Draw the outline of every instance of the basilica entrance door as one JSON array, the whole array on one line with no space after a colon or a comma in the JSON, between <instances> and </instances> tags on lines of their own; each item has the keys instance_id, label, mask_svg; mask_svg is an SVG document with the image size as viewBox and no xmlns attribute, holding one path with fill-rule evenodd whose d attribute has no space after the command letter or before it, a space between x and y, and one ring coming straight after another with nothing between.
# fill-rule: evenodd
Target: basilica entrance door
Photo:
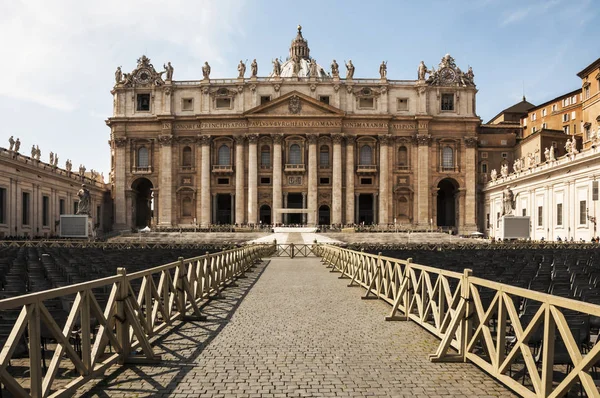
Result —
<instances>
[{"instance_id":1,"label":"basilica entrance door","mask_svg":"<svg viewBox=\"0 0 600 398\"><path fill-rule=\"evenodd\" d=\"M216 211L216 218L215 223L223 225L223 224L227 225L232 223L232 211L231 194L227 193L228 194L217 194L216 203L217 208Z\"/></svg>"},{"instance_id":2,"label":"basilica entrance door","mask_svg":"<svg viewBox=\"0 0 600 398\"><path fill-rule=\"evenodd\" d=\"M360 194L358 198L358 224L371 225L374 221L374 213L373 209L374 205L373 194Z\"/></svg>"},{"instance_id":3,"label":"basilica entrance door","mask_svg":"<svg viewBox=\"0 0 600 398\"><path fill-rule=\"evenodd\" d=\"M267 205L262 205L260 208L260 221L262 225L270 225L271 223L271 208Z\"/></svg>"},{"instance_id":4,"label":"basilica entrance door","mask_svg":"<svg viewBox=\"0 0 600 398\"><path fill-rule=\"evenodd\" d=\"M437 208L437 227L456 227L457 223L456 222L457 218L455 200L458 184L453 179L445 178L438 185Z\"/></svg>"},{"instance_id":5,"label":"basilica entrance door","mask_svg":"<svg viewBox=\"0 0 600 398\"><path fill-rule=\"evenodd\" d=\"M133 222L136 227L141 228L148 226L150 226L152 215L153 204L152 203L152 193L153 185L151 181L145 178L139 178L133 182L132 187L134 194L133 200L134 206Z\"/></svg>"},{"instance_id":6,"label":"basilica entrance door","mask_svg":"<svg viewBox=\"0 0 600 398\"><path fill-rule=\"evenodd\" d=\"M292 209L303 209L303 198L301 193L288 193L287 198L287 208ZM287 216L287 224L302 224L303 214L301 213L288 213Z\"/></svg>"}]
</instances>

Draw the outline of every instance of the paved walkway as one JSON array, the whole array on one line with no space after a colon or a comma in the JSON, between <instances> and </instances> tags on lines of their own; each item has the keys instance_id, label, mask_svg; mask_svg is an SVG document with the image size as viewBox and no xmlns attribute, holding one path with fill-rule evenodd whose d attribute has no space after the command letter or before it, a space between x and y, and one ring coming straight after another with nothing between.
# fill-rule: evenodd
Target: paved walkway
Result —
<instances>
[{"instance_id":1,"label":"paved walkway","mask_svg":"<svg viewBox=\"0 0 600 398\"><path fill-rule=\"evenodd\" d=\"M249 278L237 281L239 286L226 289L224 299L209 302L203 309L209 321L180 323L155 343L163 361L155 366L133 365L122 368L96 385L85 397L150 397L329 397L338 396L457 397L514 396L473 365L460 363L430 363L427 356L435 351L439 341L412 322L385 322L383 318L389 311L389 305L377 300L363 301L359 299L362 289L346 287L348 281L339 279L325 268L317 258L278 258L248 274Z\"/></svg>"}]
</instances>

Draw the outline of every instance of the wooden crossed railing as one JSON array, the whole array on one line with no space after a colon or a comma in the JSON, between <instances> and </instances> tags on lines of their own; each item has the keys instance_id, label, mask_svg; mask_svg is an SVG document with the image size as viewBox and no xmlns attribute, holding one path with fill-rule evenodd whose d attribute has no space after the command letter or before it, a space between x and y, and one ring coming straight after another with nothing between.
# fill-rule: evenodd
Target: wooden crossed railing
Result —
<instances>
[{"instance_id":1,"label":"wooden crossed railing","mask_svg":"<svg viewBox=\"0 0 600 398\"><path fill-rule=\"evenodd\" d=\"M327 245L318 245L315 250L332 272L341 272L343 277L351 279L349 286L361 286L367 290L363 298L379 298L393 306L387 320L412 320L442 340L436 352L429 358L433 361L471 361L523 397L561 397L574 389L579 396L600 397L594 378L598 379L596 364L600 359L600 344L589 337L589 319L600 320L600 306L473 277L471 270L465 269L463 274L412 263L411 259L403 260L364 253Z\"/></svg>"},{"instance_id":2,"label":"wooden crossed railing","mask_svg":"<svg viewBox=\"0 0 600 398\"><path fill-rule=\"evenodd\" d=\"M292 243L288 244L277 244L276 250L273 254L273 257L288 257L292 258L299 257L316 257L317 255L315 252L316 245L310 244L297 244Z\"/></svg>"},{"instance_id":3,"label":"wooden crossed railing","mask_svg":"<svg viewBox=\"0 0 600 398\"><path fill-rule=\"evenodd\" d=\"M125 268L119 268L116 276L8 299L0 300L0 314L18 313L11 331L0 352L0 382L16 397L47 397L70 396L77 388L115 364L140 361L155 361L159 359L154 352L150 338L177 320L188 319L203 319L199 306L201 301L221 294L221 290L243 274L263 257L271 255L275 249L274 245L251 245L179 261L127 275ZM68 316L61 326L53 314L57 303L66 302L70 305ZM42 334L48 335L48 339L56 343L50 363L46 368L46 342ZM30 371L18 374L17 367L11 362L24 364ZM12 357L19 350L25 350L26 354Z\"/></svg>"}]
</instances>

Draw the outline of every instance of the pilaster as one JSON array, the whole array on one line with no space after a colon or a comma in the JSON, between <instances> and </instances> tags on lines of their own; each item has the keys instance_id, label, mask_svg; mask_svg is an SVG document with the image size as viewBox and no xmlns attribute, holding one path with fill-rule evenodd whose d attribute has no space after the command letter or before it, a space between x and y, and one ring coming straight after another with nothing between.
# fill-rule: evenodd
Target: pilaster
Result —
<instances>
[{"instance_id":1,"label":"pilaster","mask_svg":"<svg viewBox=\"0 0 600 398\"><path fill-rule=\"evenodd\" d=\"M202 135L199 137L201 146L201 180L199 188L200 192L201 211L200 216L200 225L206 227L210 225L211 219L211 166L210 149L211 139L210 135ZM165 195L161 191L161 196Z\"/></svg>"},{"instance_id":2,"label":"pilaster","mask_svg":"<svg viewBox=\"0 0 600 398\"><path fill-rule=\"evenodd\" d=\"M346 205L345 224L352 224L356 222L355 214L355 194L354 190L355 176L355 170L354 161L355 157L354 152L356 136L352 135L347 135L346 138Z\"/></svg>"},{"instance_id":3,"label":"pilaster","mask_svg":"<svg viewBox=\"0 0 600 398\"><path fill-rule=\"evenodd\" d=\"M308 216L308 225L312 226L318 224L317 207L318 194L317 181L317 143L318 135L309 135L308 137L308 207L309 211Z\"/></svg>"},{"instance_id":4,"label":"pilaster","mask_svg":"<svg viewBox=\"0 0 600 398\"><path fill-rule=\"evenodd\" d=\"M416 139L418 148L417 151L418 160L417 179L417 214L416 221L417 225L426 226L428 225L429 213L429 170L430 166L429 161L429 155L431 140L431 136L428 134L426 122L423 129L419 129ZM421 127L421 121L418 126Z\"/></svg>"},{"instance_id":5,"label":"pilaster","mask_svg":"<svg viewBox=\"0 0 600 398\"><path fill-rule=\"evenodd\" d=\"M391 135L383 135L379 137L380 147L380 157L379 180L379 224L386 225L390 222L388 216L389 206L389 144L391 140Z\"/></svg>"},{"instance_id":6,"label":"pilaster","mask_svg":"<svg viewBox=\"0 0 600 398\"><path fill-rule=\"evenodd\" d=\"M282 223L281 214L277 213L277 210L282 208L282 148L283 134L275 134L272 136L273 142L273 196L271 213L272 211L272 222L276 225Z\"/></svg>"},{"instance_id":7,"label":"pilaster","mask_svg":"<svg viewBox=\"0 0 600 398\"><path fill-rule=\"evenodd\" d=\"M169 134L158 136L160 156L159 175L159 187L161 191L160 200L161 215L159 219L159 226L171 226L173 222L172 213L172 206L173 202L172 195L172 188L173 184L172 177L172 146L173 136Z\"/></svg>"},{"instance_id":8,"label":"pilaster","mask_svg":"<svg viewBox=\"0 0 600 398\"><path fill-rule=\"evenodd\" d=\"M334 226L342 223L342 169L341 146L343 138L343 134L332 134L333 148L333 159L332 182L332 215L331 222Z\"/></svg>"}]
</instances>

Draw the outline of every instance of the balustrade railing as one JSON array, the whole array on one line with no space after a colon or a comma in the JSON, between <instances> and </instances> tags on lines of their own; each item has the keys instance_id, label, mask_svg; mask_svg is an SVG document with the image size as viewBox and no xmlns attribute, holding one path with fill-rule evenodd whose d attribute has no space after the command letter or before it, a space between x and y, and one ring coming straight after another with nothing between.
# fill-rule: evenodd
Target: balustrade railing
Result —
<instances>
[{"instance_id":1,"label":"balustrade railing","mask_svg":"<svg viewBox=\"0 0 600 398\"><path fill-rule=\"evenodd\" d=\"M154 361L158 359L153 350L151 338L177 320L190 319L203 319L199 304L204 300L221 294L221 290L245 272L263 257L273 254L275 245L250 245L239 248L178 261L128 275L122 267L115 276L36 293L0 300L0 312L6 320L9 314L15 314L13 326L0 351L0 383L15 397L71 396L76 389L96 376L105 373L112 365L138 361ZM66 318L59 315L65 306L68 310ZM48 341L56 344L48 353ZM46 357L51 357L47 367Z\"/></svg>"},{"instance_id":2,"label":"balustrade railing","mask_svg":"<svg viewBox=\"0 0 600 398\"><path fill-rule=\"evenodd\" d=\"M359 285L367 290L363 298L380 298L393 306L387 320L412 320L442 340L436 352L429 358L433 361L471 361L520 395L526 397L562 397L573 389L581 396L599 397L600 393L595 383L598 378L596 365L600 358L600 344L596 343L598 330L591 332L590 324L598 326L600 322L600 305L564 298L474 277L468 269L458 273L412 263L411 259L403 260L359 252L328 245L319 245L314 249L328 267L351 279L350 285Z\"/></svg>"}]
</instances>

